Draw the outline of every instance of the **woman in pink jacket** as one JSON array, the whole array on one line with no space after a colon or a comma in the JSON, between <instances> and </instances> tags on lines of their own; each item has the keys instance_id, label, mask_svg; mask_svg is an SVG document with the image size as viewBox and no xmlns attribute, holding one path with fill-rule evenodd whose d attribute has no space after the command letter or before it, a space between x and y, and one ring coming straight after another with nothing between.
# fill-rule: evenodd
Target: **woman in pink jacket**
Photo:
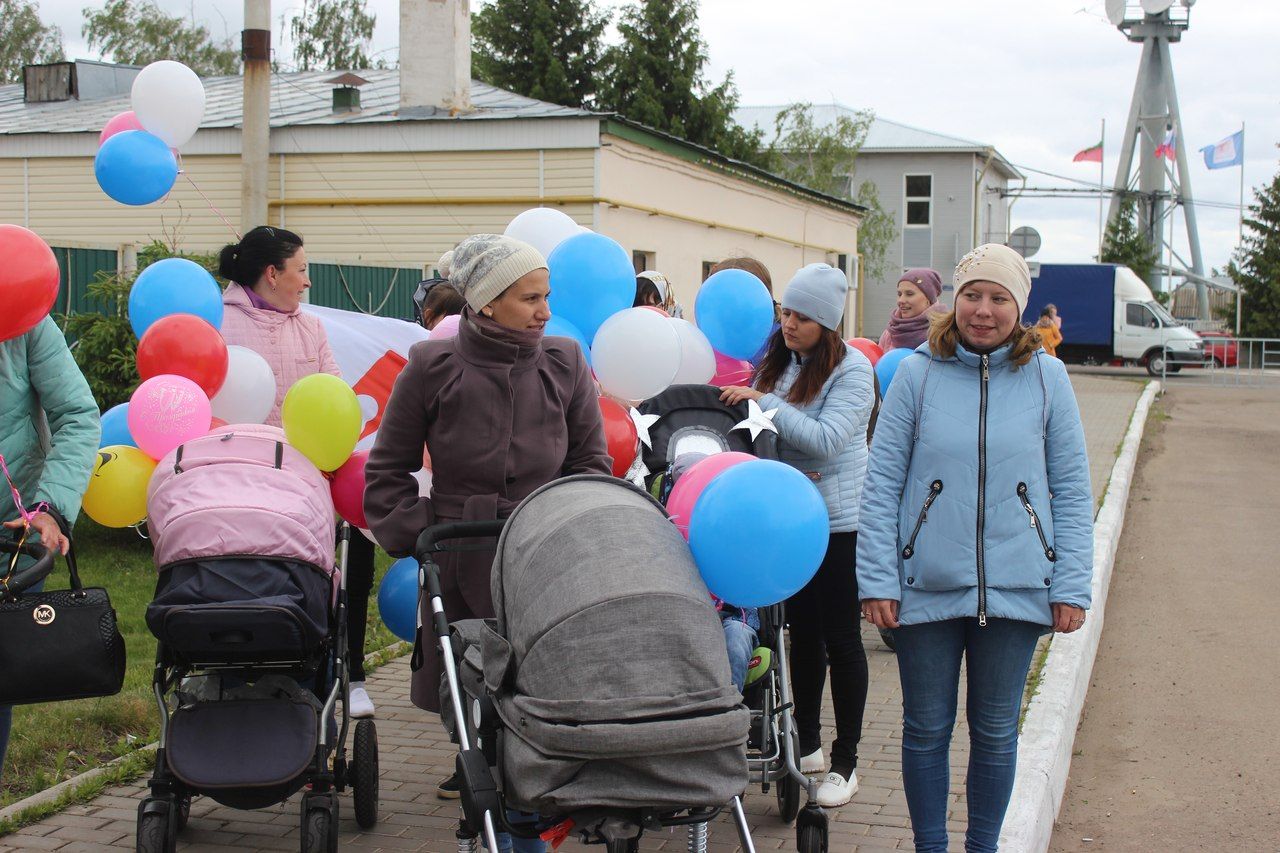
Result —
<instances>
[{"instance_id":1,"label":"woman in pink jacket","mask_svg":"<svg viewBox=\"0 0 1280 853\"><path fill-rule=\"evenodd\" d=\"M279 227L260 226L246 233L239 243L225 246L219 256L219 274L230 282L223 295L224 313L221 331L227 344L243 346L260 354L271 367L276 379L276 400L265 423L281 427L281 406L286 392L298 379L319 372L341 377L319 317L301 311L302 298L311 285L302 237ZM374 557L373 544L359 534L350 540L347 568L348 602L348 653L351 681L349 714L353 717L373 717L375 709L364 686L365 675L363 666L368 600L372 586Z\"/></svg>"}]
</instances>

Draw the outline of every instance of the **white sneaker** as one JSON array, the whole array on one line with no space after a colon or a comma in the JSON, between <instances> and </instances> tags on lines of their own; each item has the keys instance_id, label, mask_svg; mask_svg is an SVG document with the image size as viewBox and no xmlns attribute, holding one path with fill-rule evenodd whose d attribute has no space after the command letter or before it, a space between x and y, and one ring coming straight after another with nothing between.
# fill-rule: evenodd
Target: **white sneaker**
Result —
<instances>
[{"instance_id":1,"label":"white sneaker","mask_svg":"<svg viewBox=\"0 0 1280 853\"><path fill-rule=\"evenodd\" d=\"M349 686L349 696L347 708L350 717L354 719L375 717L375 708L367 692L364 682L351 682Z\"/></svg>"},{"instance_id":2,"label":"white sneaker","mask_svg":"<svg viewBox=\"0 0 1280 853\"><path fill-rule=\"evenodd\" d=\"M839 807L848 804L859 788L856 772L851 771L848 779L835 772L828 773L818 789L816 796L816 801L819 806L827 808Z\"/></svg>"},{"instance_id":3,"label":"white sneaker","mask_svg":"<svg viewBox=\"0 0 1280 853\"><path fill-rule=\"evenodd\" d=\"M820 746L819 749L801 758L799 768L802 774L811 775L820 773L825 769L826 765L823 749Z\"/></svg>"}]
</instances>

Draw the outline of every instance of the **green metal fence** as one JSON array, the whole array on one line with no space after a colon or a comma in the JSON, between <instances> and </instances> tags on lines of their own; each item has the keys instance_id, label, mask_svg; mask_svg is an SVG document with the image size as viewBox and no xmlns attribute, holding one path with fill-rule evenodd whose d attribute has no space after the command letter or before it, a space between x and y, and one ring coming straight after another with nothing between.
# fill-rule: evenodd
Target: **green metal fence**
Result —
<instances>
[{"instance_id":1,"label":"green metal fence","mask_svg":"<svg viewBox=\"0 0 1280 853\"><path fill-rule=\"evenodd\" d=\"M88 287L94 280L99 271L116 273L118 262L118 252L113 249L51 247L57 260L60 270L60 287L58 300L54 308L54 312L67 314L80 313L97 313L112 309L88 295Z\"/></svg>"}]
</instances>

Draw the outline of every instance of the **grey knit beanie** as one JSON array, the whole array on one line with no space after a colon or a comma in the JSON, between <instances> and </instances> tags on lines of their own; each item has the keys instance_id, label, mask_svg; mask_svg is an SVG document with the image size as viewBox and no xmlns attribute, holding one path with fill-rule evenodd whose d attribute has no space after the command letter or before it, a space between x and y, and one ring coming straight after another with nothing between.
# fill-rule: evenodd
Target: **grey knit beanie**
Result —
<instances>
[{"instance_id":1,"label":"grey knit beanie","mask_svg":"<svg viewBox=\"0 0 1280 853\"><path fill-rule=\"evenodd\" d=\"M518 279L528 273L541 268L547 268L547 262L535 248L521 241L506 236L493 234L479 234L466 238L453 249L448 277L452 285L461 292L472 310L477 312L497 298Z\"/></svg>"},{"instance_id":2,"label":"grey knit beanie","mask_svg":"<svg viewBox=\"0 0 1280 853\"><path fill-rule=\"evenodd\" d=\"M954 275L955 294L957 298L966 285L976 281L989 281L1004 287L1014 299L1020 317L1025 313L1032 285L1029 268L1024 258L1010 247L1000 244L984 244L977 247L964 256L956 268Z\"/></svg>"},{"instance_id":3,"label":"grey knit beanie","mask_svg":"<svg viewBox=\"0 0 1280 853\"><path fill-rule=\"evenodd\" d=\"M836 330L843 315L849 285L845 273L825 263L814 263L801 268L788 284L781 301L782 308L799 312L830 330Z\"/></svg>"}]
</instances>

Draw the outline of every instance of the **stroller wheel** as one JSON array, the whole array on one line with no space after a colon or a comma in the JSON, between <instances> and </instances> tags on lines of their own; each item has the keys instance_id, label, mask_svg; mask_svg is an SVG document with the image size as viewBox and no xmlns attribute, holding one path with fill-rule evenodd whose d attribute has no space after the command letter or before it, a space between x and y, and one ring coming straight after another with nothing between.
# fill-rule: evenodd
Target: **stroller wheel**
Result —
<instances>
[{"instance_id":1,"label":"stroller wheel","mask_svg":"<svg viewBox=\"0 0 1280 853\"><path fill-rule=\"evenodd\" d=\"M808 825L801 829L798 839L798 853L827 853L828 847L828 838L825 826Z\"/></svg>"},{"instance_id":2,"label":"stroller wheel","mask_svg":"<svg viewBox=\"0 0 1280 853\"><path fill-rule=\"evenodd\" d=\"M784 823L789 824L795 820L800 807L800 783L789 773L777 781L776 793L779 815Z\"/></svg>"},{"instance_id":3,"label":"stroller wheel","mask_svg":"<svg viewBox=\"0 0 1280 853\"><path fill-rule=\"evenodd\" d=\"M607 841L606 846L607 853L636 853L639 848L639 837L634 838L614 839Z\"/></svg>"},{"instance_id":4,"label":"stroller wheel","mask_svg":"<svg viewBox=\"0 0 1280 853\"><path fill-rule=\"evenodd\" d=\"M353 759L350 776L353 792L356 822L361 828L368 829L375 825L378 819L379 791L379 760L376 728L373 719L361 719L356 723L353 750Z\"/></svg>"},{"instance_id":5,"label":"stroller wheel","mask_svg":"<svg viewBox=\"0 0 1280 853\"><path fill-rule=\"evenodd\" d=\"M189 794L184 794L177 798L175 806L175 832L180 833L185 829L189 821L192 799Z\"/></svg>"},{"instance_id":6,"label":"stroller wheel","mask_svg":"<svg viewBox=\"0 0 1280 853\"><path fill-rule=\"evenodd\" d=\"M300 840L302 853L336 853L338 845L338 800L335 794L316 796L306 796L303 800L302 831Z\"/></svg>"},{"instance_id":7,"label":"stroller wheel","mask_svg":"<svg viewBox=\"0 0 1280 853\"><path fill-rule=\"evenodd\" d=\"M176 808L174 803L159 799L147 799L140 804L136 835L136 853L173 853L176 849Z\"/></svg>"}]
</instances>

